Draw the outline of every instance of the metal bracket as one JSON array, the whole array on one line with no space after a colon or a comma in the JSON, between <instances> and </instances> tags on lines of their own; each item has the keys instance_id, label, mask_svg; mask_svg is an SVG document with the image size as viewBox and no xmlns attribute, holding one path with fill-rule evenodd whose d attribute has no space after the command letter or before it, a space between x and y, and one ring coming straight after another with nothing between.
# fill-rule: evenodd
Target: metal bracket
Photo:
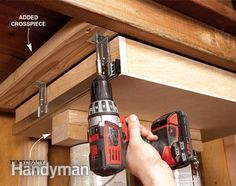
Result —
<instances>
[{"instance_id":1,"label":"metal bracket","mask_svg":"<svg viewBox=\"0 0 236 186\"><path fill-rule=\"evenodd\" d=\"M38 87L39 89L39 101L38 112L37 116L38 118L47 113L48 113L48 109L47 96L47 92L46 83L42 81L36 81L35 83L34 81L34 86Z\"/></svg>"},{"instance_id":2,"label":"metal bracket","mask_svg":"<svg viewBox=\"0 0 236 186\"><path fill-rule=\"evenodd\" d=\"M113 78L115 76L120 73L120 60L116 59L115 61L111 62L110 58L110 54L108 38L107 36L103 36L97 33L95 34L96 52L96 57L97 73L100 74L104 75L109 79Z\"/></svg>"},{"instance_id":3,"label":"metal bracket","mask_svg":"<svg viewBox=\"0 0 236 186\"><path fill-rule=\"evenodd\" d=\"M115 61L111 61L113 62L109 63L108 68L108 79L111 79L115 77L122 72L121 71L120 61L119 59L115 59Z\"/></svg>"}]
</instances>

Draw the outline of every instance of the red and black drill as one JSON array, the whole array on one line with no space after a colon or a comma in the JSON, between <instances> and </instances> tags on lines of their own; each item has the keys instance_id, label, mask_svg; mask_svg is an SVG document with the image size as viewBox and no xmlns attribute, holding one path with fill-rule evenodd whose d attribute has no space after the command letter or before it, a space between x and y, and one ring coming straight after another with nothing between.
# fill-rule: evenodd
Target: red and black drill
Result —
<instances>
[{"instance_id":1,"label":"red and black drill","mask_svg":"<svg viewBox=\"0 0 236 186\"><path fill-rule=\"evenodd\" d=\"M115 174L123 170L126 164L126 152L129 140L127 124L124 117L120 117L116 106L113 100L111 85L108 80L105 70L106 66L108 63L108 58L106 54L109 52L107 48L104 49L104 44L108 43L108 38L96 34L97 73L97 78L92 82L91 91L91 104L89 109L88 124L89 122L88 135L88 140L90 144L90 152L89 156L90 164L90 169L96 174L102 176L107 176ZM163 160L164 160L169 164L172 169L180 168L189 165L192 160L193 156L190 133L186 114L181 111L176 111L165 115L156 120L152 123L151 130L154 134L158 136L158 140L152 142L145 140L153 146L160 154Z\"/></svg>"}]
</instances>

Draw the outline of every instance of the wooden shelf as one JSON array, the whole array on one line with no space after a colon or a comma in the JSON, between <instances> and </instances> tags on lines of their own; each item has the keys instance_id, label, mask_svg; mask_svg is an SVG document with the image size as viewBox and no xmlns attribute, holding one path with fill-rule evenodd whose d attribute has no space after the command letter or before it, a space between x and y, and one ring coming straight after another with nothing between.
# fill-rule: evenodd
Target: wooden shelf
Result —
<instances>
[{"instance_id":1,"label":"wooden shelf","mask_svg":"<svg viewBox=\"0 0 236 186\"><path fill-rule=\"evenodd\" d=\"M206 141L232 134L236 132L235 124L236 118L236 75L232 73L168 52L122 37L117 37L110 42L111 54L112 59L120 59L121 63L121 74L112 81L114 99L118 106L120 113L124 115L128 115L134 113L138 115L142 121L151 121L163 114L175 110L185 110L188 114L191 128L196 129L201 129L203 140ZM40 118L36 118L36 112L38 101L38 95L35 96L16 110L16 123L13 127L13 133L19 135L38 137L44 132L51 132L52 117L59 113L69 109L87 111L90 102L88 89L95 74L95 54L93 54L51 84L48 89L49 113Z\"/></svg>"}]
</instances>

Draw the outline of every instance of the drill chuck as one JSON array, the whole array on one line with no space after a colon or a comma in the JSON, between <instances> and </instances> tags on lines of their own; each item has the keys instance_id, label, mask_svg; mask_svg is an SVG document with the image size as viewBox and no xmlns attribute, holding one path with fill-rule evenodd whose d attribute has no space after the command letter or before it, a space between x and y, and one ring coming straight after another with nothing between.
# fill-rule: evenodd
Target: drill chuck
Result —
<instances>
[{"instance_id":1,"label":"drill chuck","mask_svg":"<svg viewBox=\"0 0 236 186\"><path fill-rule=\"evenodd\" d=\"M112 119L112 115L119 117L118 110L114 102L113 102L111 85L110 84L106 77L102 75L98 75L96 79L93 82L91 88L91 104L89 110L89 120L96 116L103 116L110 115ZM118 125L117 121L116 119L116 124ZM91 122L88 123L91 124Z\"/></svg>"},{"instance_id":2,"label":"drill chuck","mask_svg":"<svg viewBox=\"0 0 236 186\"><path fill-rule=\"evenodd\" d=\"M104 100L109 99L107 100L112 100L112 91L111 86L109 82L105 76L103 75L98 75L96 79L93 82L91 86L91 102L97 101L100 100Z\"/></svg>"}]
</instances>

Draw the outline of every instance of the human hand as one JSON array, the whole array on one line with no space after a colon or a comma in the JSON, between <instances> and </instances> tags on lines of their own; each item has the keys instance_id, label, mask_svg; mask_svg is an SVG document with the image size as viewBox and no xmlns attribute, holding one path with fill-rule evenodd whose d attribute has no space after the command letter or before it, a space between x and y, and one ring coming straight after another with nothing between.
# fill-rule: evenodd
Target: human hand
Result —
<instances>
[{"instance_id":1,"label":"human hand","mask_svg":"<svg viewBox=\"0 0 236 186\"><path fill-rule=\"evenodd\" d=\"M175 184L172 172L170 168L166 162L162 160L157 150L149 144L142 139L141 136L145 137L149 140L157 140L157 136L153 135L150 130L146 129L145 127L140 124L139 120L136 115L132 115L127 118L129 133L129 138L130 136L127 152L126 158L127 168L130 172L141 180L144 185L153 186L159 186L163 185L167 186L171 186L175 185Z\"/></svg>"}]
</instances>

